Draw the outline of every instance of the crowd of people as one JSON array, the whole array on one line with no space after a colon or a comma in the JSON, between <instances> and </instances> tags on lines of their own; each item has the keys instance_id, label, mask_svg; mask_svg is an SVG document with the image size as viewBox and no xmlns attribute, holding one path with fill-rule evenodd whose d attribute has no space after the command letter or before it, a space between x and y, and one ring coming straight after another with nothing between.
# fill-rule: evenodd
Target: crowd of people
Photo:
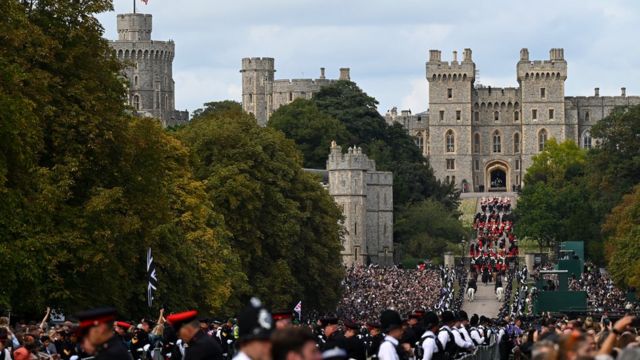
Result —
<instances>
[{"instance_id":1,"label":"crowd of people","mask_svg":"<svg viewBox=\"0 0 640 360\"><path fill-rule=\"evenodd\" d=\"M471 271L481 275L483 283L487 284L492 275L505 272L510 261L518 256L518 248L517 239L513 231L513 221L511 213L512 208L511 199L508 197L490 197L480 199L480 211L475 215L473 223L473 228L475 232L475 238L470 242L469 249L469 256L471 260Z\"/></svg>"},{"instance_id":2,"label":"crowd of people","mask_svg":"<svg viewBox=\"0 0 640 360\"><path fill-rule=\"evenodd\" d=\"M393 307L402 313L407 313L417 309L433 308L441 302L443 307L447 301L442 301L443 298L447 298L452 292L447 284L455 275L446 271L429 268L403 269L395 266L391 267L381 267L373 265L365 267L359 266L346 268L346 276L343 282L343 295L336 312L343 317L359 321L371 321L377 318L382 310Z\"/></svg>"},{"instance_id":3,"label":"crowd of people","mask_svg":"<svg viewBox=\"0 0 640 360\"><path fill-rule=\"evenodd\" d=\"M561 359L640 359L640 320L629 315L618 318L583 316L506 316L493 319L475 314L469 315L461 310L426 311L417 309L404 316L394 309L383 309L372 322L359 322L343 317L327 317L314 321L295 322L291 313L272 313L255 297L247 307L238 314L237 318L224 324L199 317L195 310L165 315L161 313L156 323L143 319L134 325L119 321L115 309L95 309L77 315L77 322L53 325L46 321L32 327L22 324L10 325L5 317L0 320L0 356L3 360L60 359L108 359L121 360L142 359L285 360L368 360L418 360L475 358L556 360Z\"/></svg>"},{"instance_id":4,"label":"crowd of people","mask_svg":"<svg viewBox=\"0 0 640 360\"><path fill-rule=\"evenodd\" d=\"M583 273L580 277L576 278L572 277L569 283L570 290L577 291L587 291L587 296L588 306L599 311L622 311L629 310L634 306L626 299L626 293L614 285L613 281L607 273L602 271L591 262L585 262Z\"/></svg>"}]
</instances>

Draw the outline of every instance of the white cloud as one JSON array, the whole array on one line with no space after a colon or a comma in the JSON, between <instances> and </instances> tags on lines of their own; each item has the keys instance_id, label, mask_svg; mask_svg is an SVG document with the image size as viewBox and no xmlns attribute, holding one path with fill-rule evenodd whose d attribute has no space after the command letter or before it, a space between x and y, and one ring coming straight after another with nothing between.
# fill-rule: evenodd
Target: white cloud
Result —
<instances>
[{"instance_id":1,"label":"white cloud","mask_svg":"<svg viewBox=\"0 0 640 360\"><path fill-rule=\"evenodd\" d=\"M569 76L566 86L566 95L590 95L594 86L618 95L620 87L626 85L628 94L640 91L634 84L640 83L640 70L636 70L640 48L629 44L640 20L640 3L633 0L540 0L534 5L530 2L502 0L440 2L419 0L250 0L216 1L207 0L173 1L150 0L148 7L139 2L138 10L154 14L154 40L173 39L176 43L174 74L176 85L176 102L179 108L195 109L207 101L240 98L240 62L243 57L266 56L276 58L277 78L316 77L320 67L326 67L328 76L336 77L339 67L350 67L353 78L367 93L379 99L381 112L395 105L418 112L427 108L427 84L424 79L425 65L429 49L442 49L444 59L450 59L452 50L471 48L483 84L494 86L516 86L515 70L520 48L528 46L532 59L547 59L550 47L564 47L569 66ZM100 14L99 18L107 30L106 37L115 39L115 13L131 12L131 0L115 0L115 12Z\"/></svg>"}]
</instances>

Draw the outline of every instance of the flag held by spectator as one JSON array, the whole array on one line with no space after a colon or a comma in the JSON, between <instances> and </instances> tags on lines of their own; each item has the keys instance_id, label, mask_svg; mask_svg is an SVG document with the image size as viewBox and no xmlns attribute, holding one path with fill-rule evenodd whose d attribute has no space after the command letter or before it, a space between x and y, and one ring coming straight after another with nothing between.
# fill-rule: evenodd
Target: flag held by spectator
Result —
<instances>
[{"instance_id":1,"label":"flag held by spectator","mask_svg":"<svg viewBox=\"0 0 640 360\"><path fill-rule=\"evenodd\" d=\"M157 281L156 270L155 265L153 260L151 248L149 248L147 254L147 271L148 283L147 290L148 306L151 307L154 298L152 293L157 289L158 279Z\"/></svg>"},{"instance_id":2,"label":"flag held by spectator","mask_svg":"<svg viewBox=\"0 0 640 360\"><path fill-rule=\"evenodd\" d=\"M295 307L294 306L294 311L298 316L298 320L302 319L301 318L302 305L302 301L299 301Z\"/></svg>"}]
</instances>

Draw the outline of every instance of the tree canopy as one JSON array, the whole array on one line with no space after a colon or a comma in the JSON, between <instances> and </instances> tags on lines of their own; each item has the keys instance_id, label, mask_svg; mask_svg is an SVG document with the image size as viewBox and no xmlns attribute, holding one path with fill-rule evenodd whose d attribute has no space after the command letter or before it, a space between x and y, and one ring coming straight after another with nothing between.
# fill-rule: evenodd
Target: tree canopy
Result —
<instances>
[{"instance_id":1,"label":"tree canopy","mask_svg":"<svg viewBox=\"0 0 640 360\"><path fill-rule=\"evenodd\" d=\"M607 217L603 227L606 236L605 253L608 264L608 269L614 280L619 286L626 287L640 288L640 246L640 185L637 185L630 194L625 195L622 200L612 211Z\"/></svg>"},{"instance_id":2,"label":"tree canopy","mask_svg":"<svg viewBox=\"0 0 640 360\"><path fill-rule=\"evenodd\" d=\"M164 132L156 120L130 118L124 103L125 88L120 76L121 64L113 57L100 25L92 14L111 9L111 1L74 1L3 1L0 13L0 169L0 268L17 270L5 271L0 296L0 310L11 309L16 316L31 317L49 305L70 314L81 309L107 304L116 306L122 316L146 314L146 247L153 249L160 281L156 302L174 310L197 306L204 312L219 311L231 295L232 283L243 280L239 260L227 241L222 217L214 212L202 183L192 177L187 148Z\"/></svg>"},{"instance_id":3,"label":"tree canopy","mask_svg":"<svg viewBox=\"0 0 640 360\"><path fill-rule=\"evenodd\" d=\"M177 132L177 136L192 149L192 161L197 178L204 182L210 200L221 213L231 236L232 246L240 257L243 271L248 279L244 287L237 289L238 297L244 300L251 295L258 296L275 307L287 309L301 299L312 309L331 309L338 302L343 271L340 253L342 248L339 221L342 213L314 176L303 171L301 156L293 141L286 139L282 133L272 128L263 128L257 125L255 119L237 107L222 107L221 109L199 117ZM321 283L322 287L307 285Z\"/></svg>"}]
</instances>

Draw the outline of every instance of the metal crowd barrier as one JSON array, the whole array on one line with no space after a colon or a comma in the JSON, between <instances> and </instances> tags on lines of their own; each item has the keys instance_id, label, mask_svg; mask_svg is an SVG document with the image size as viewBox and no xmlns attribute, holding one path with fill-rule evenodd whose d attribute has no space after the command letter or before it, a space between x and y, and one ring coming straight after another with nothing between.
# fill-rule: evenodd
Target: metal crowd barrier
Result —
<instances>
[{"instance_id":1,"label":"metal crowd barrier","mask_svg":"<svg viewBox=\"0 0 640 360\"><path fill-rule=\"evenodd\" d=\"M500 358L499 351L499 347L496 341L495 333L493 334L489 345L483 345L476 347L473 353L466 354L461 357L455 358L458 360L492 360Z\"/></svg>"}]
</instances>

